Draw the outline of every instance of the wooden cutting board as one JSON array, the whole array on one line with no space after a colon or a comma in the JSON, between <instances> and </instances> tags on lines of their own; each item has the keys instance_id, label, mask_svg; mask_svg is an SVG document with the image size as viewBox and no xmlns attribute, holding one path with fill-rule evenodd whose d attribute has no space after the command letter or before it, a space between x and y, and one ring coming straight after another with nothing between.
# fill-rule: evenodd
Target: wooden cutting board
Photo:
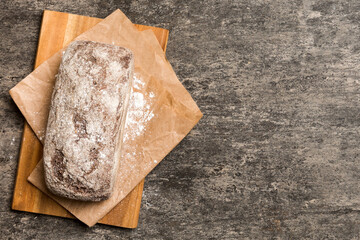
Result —
<instances>
[{"instance_id":1,"label":"wooden cutting board","mask_svg":"<svg viewBox=\"0 0 360 240\"><path fill-rule=\"evenodd\" d=\"M26 180L37 164L42 157L42 145L30 127L27 122L25 122L19 158L18 168L12 204L12 209L56 216L74 218L74 216L54 201L31 184ZM101 19L59 12L45 10L43 16L36 59L35 68L74 39L76 37L101 21ZM128 196L124 199L110 212L105 217L99 221L99 223L134 229L137 225L139 216L144 180L131 191ZM169 33L168 30L152 27L140 25L135 26L140 30L152 29L155 34L160 44L165 52Z\"/></svg>"}]
</instances>

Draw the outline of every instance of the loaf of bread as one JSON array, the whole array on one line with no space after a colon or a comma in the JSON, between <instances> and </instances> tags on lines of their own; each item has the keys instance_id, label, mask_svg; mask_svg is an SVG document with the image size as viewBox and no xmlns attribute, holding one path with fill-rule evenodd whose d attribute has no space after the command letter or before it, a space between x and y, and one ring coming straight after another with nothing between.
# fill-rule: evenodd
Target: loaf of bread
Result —
<instances>
[{"instance_id":1,"label":"loaf of bread","mask_svg":"<svg viewBox=\"0 0 360 240\"><path fill-rule=\"evenodd\" d=\"M122 47L89 41L75 41L68 46L63 55L52 96L43 152L45 175L45 181L48 188L54 194L72 199L87 201L98 201L108 199L112 192L118 166L123 133L132 83L133 67L134 63L132 51Z\"/></svg>"}]
</instances>

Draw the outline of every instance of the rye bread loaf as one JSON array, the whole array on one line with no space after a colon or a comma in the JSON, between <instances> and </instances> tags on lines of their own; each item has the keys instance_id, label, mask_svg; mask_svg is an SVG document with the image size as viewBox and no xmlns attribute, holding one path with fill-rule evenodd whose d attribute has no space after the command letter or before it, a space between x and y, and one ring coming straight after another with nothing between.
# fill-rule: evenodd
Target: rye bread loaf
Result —
<instances>
[{"instance_id":1,"label":"rye bread loaf","mask_svg":"<svg viewBox=\"0 0 360 240\"><path fill-rule=\"evenodd\" d=\"M131 51L122 47L89 41L75 41L68 46L63 55L53 92L46 133L43 153L46 185L51 192L57 195L73 199L87 201L97 201L104 200L110 197L116 177L129 98L132 84L133 64L133 55Z\"/></svg>"}]
</instances>

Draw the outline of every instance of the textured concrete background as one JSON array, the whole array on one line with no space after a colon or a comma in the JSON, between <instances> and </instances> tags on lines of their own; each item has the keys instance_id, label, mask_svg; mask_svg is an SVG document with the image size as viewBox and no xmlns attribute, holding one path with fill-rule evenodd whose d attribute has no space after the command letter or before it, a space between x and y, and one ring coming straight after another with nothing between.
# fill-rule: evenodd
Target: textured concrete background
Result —
<instances>
[{"instance_id":1,"label":"textured concrete background","mask_svg":"<svg viewBox=\"0 0 360 240\"><path fill-rule=\"evenodd\" d=\"M360 4L358 0L317 1L313 0L255 1L251 0L223 1L106 1L98 0L62 1L2 0L0 4L0 135L0 184L2 191L0 195L0 238L27 239L78 239L82 238L95 239L130 238L141 239L272 239L360 239L360 234L360 110L360 27ZM22 116L10 98L8 90L32 71L43 9L55 10L104 18L117 8L123 10L133 22L167 28L170 32L167 56L184 85L192 95L204 113L204 117L196 127L146 179L138 229L130 230L101 225L89 228L75 220L10 211L11 203L23 122Z\"/></svg>"}]
</instances>

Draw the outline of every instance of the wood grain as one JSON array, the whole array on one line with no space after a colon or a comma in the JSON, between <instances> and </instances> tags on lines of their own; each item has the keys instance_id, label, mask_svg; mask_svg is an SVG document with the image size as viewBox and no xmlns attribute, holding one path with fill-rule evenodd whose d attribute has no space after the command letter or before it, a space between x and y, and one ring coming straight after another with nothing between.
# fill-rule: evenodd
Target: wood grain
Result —
<instances>
[{"instance_id":1,"label":"wood grain","mask_svg":"<svg viewBox=\"0 0 360 240\"><path fill-rule=\"evenodd\" d=\"M63 217L73 218L75 217L57 203L35 187L26 180L42 156L42 145L35 135L30 126L25 122L19 158L18 168L12 204L12 209L17 210L44 214ZM45 10L43 16L35 65L35 68L74 39L76 37L101 21L101 19L59 12ZM103 218L99 222L99 223L134 229L137 225L139 216L144 180L136 186L133 191L111 211ZM155 34L160 44L165 52L168 38L168 30L140 25L135 26L140 30L144 30L151 29Z\"/></svg>"}]
</instances>

